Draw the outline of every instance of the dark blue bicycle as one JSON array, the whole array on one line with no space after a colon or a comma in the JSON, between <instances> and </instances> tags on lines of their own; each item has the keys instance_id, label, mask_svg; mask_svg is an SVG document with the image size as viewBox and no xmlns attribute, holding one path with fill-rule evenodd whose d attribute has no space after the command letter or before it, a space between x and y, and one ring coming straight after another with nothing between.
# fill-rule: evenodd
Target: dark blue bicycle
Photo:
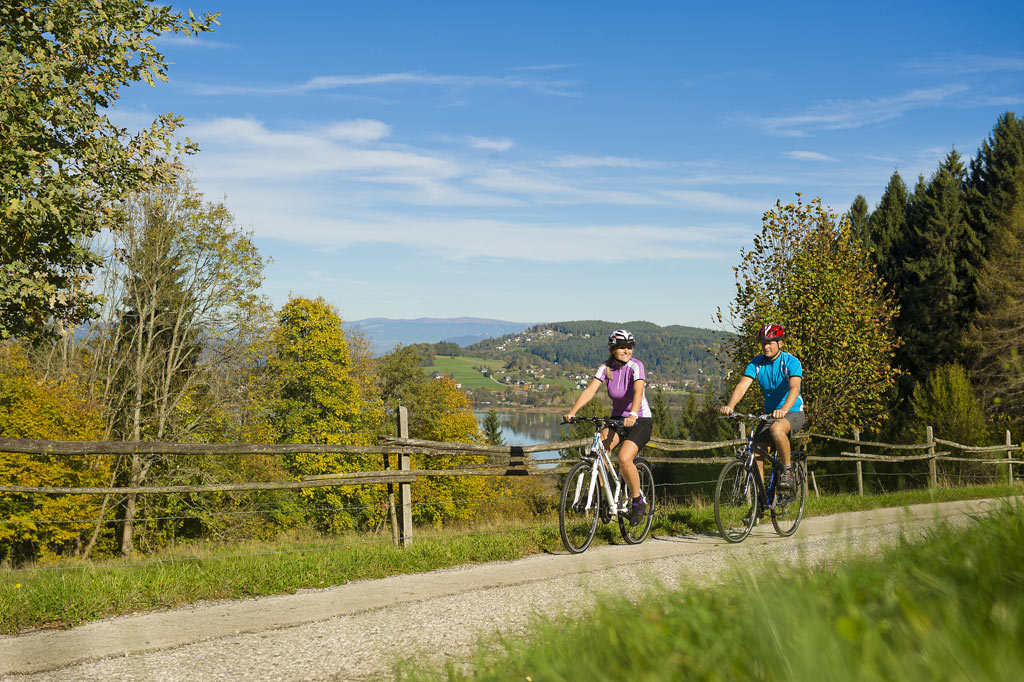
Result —
<instances>
[{"instance_id":1,"label":"dark blue bicycle","mask_svg":"<svg viewBox=\"0 0 1024 682\"><path fill-rule=\"evenodd\" d=\"M715 522L722 536L730 543L739 543L747 537L764 513L769 513L776 532L782 536L790 536L796 531L802 518L805 500L805 473L806 451L791 451L791 462L796 465L793 469L793 485L789 491L779 490L778 482L781 471L781 462L774 451L765 456L765 475L763 479L753 447L754 427L745 447L738 452L736 459L725 465L717 481L714 500ZM728 417L767 421L774 421L770 414L759 415L734 412Z\"/></svg>"}]
</instances>

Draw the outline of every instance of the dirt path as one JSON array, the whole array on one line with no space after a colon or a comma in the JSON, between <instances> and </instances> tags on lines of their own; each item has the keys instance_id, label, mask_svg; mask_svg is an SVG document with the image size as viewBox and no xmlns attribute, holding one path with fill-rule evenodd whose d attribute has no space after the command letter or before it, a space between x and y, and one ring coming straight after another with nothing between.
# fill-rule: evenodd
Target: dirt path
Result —
<instances>
[{"instance_id":1,"label":"dirt path","mask_svg":"<svg viewBox=\"0 0 1024 682\"><path fill-rule=\"evenodd\" d=\"M204 604L175 610L113 618L64 631L39 631L15 637L0 637L0 680L250 680L364 680L388 678L397 659L420 655L461 659L481 634L523 632L535 616L588 607L596 597L613 593L637 594L654 581L672 584L681 579L713 580L732 563L777 558L818 562L846 552L874 551L897 540L901 532L921 532L939 519L968 523L970 515L998 506L999 501L977 500L850 513L806 519L793 539L777 538L770 523L760 525L742 545L728 545L717 537L703 536L655 538L639 546L596 547L581 555L539 555L516 560L369 581L275 597Z\"/></svg>"}]
</instances>

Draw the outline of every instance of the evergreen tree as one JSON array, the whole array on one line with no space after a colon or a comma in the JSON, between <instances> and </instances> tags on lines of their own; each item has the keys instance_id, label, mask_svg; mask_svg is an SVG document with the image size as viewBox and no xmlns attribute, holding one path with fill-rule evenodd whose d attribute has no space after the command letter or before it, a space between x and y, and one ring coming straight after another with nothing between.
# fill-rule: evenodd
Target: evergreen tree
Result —
<instances>
[{"instance_id":1,"label":"evergreen tree","mask_svg":"<svg viewBox=\"0 0 1024 682\"><path fill-rule=\"evenodd\" d=\"M674 439L678 437L678 431L675 420L672 415L667 403L663 390L660 386L650 393L650 407L652 412L653 424L653 436L659 438Z\"/></svg>"},{"instance_id":2,"label":"evergreen tree","mask_svg":"<svg viewBox=\"0 0 1024 682\"><path fill-rule=\"evenodd\" d=\"M871 213L868 223L869 242L874 246L873 256L878 274L890 289L898 289L902 286L903 260L906 252L908 196L907 188L898 171L894 171L875 211Z\"/></svg>"},{"instance_id":3,"label":"evergreen tree","mask_svg":"<svg viewBox=\"0 0 1024 682\"><path fill-rule=\"evenodd\" d=\"M1008 219L1021 200L1021 174L1024 170L1024 119L1020 119L1012 112L1006 112L1000 117L989 138L983 142L976 157L971 161L967 189L968 216L974 230L986 240L998 240L1002 231L1012 228Z\"/></svg>"},{"instance_id":4,"label":"evergreen tree","mask_svg":"<svg viewBox=\"0 0 1024 682\"><path fill-rule=\"evenodd\" d=\"M971 330L971 354L974 358L972 377L988 410L1018 422L1024 420L1024 291L1024 260L1020 256L1024 243L1024 163L1017 169L1016 190L1016 204L1003 221L992 223L995 232L1000 235L999 243L989 250L989 256L979 277L980 313Z\"/></svg>"},{"instance_id":5,"label":"evergreen tree","mask_svg":"<svg viewBox=\"0 0 1024 682\"><path fill-rule=\"evenodd\" d=\"M965 194L965 168L955 148L947 156L928 184L920 179L908 211L908 223L911 235L905 266L907 279L899 292L901 310L898 328L905 343L896 356L900 366L909 371L911 379L920 381L938 366L959 359L963 354L965 330L976 315L978 302L977 279L982 263L982 243L967 221ZM904 396L910 387L904 383Z\"/></svg>"},{"instance_id":6,"label":"evergreen tree","mask_svg":"<svg viewBox=\"0 0 1024 682\"><path fill-rule=\"evenodd\" d=\"M486 415L483 423L484 435L487 444L491 445L500 446L505 444L499 418L497 412L493 409L489 409Z\"/></svg>"},{"instance_id":7,"label":"evergreen tree","mask_svg":"<svg viewBox=\"0 0 1024 682\"><path fill-rule=\"evenodd\" d=\"M858 194L851 205L848 216L854 236L860 239L862 244L866 245L870 243L869 223L869 209L867 201L862 195Z\"/></svg>"}]
</instances>

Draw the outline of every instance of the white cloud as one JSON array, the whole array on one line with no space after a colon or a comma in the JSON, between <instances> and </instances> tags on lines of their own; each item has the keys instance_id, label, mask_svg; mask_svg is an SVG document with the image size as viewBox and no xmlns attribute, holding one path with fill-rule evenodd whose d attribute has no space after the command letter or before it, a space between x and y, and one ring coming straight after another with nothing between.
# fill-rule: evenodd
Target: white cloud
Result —
<instances>
[{"instance_id":1,"label":"white cloud","mask_svg":"<svg viewBox=\"0 0 1024 682\"><path fill-rule=\"evenodd\" d=\"M192 86L193 91L200 95L268 95L291 94L363 87L397 85L435 87L460 90L480 88L529 90L555 96L578 96L573 88L578 85L575 81L563 80L548 80L518 76L472 76L400 72L375 74L316 76L302 83L278 85L222 85L199 84Z\"/></svg>"},{"instance_id":2,"label":"white cloud","mask_svg":"<svg viewBox=\"0 0 1024 682\"><path fill-rule=\"evenodd\" d=\"M872 99L831 101L815 107L805 113L779 117L765 117L761 118L743 117L738 118L763 129L768 133L782 136L803 137L815 131L857 128L899 117L909 110L941 104L969 89L967 85L953 84L939 87L919 89L892 96Z\"/></svg>"},{"instance_id":3,"label":"white cloud","mask_svg":"<svg viewBox=\"0 0 1024 682\"><path fill-rule=\"evenodd\" d=\"M810 161L821 161L834 162L838 159L821 153L810 151L790 151L788 152L784 152L784 155L795 160Z\"/></svg>"},{"instance_id":4,"label":"white cloud","mask_svg":"<svg viewBox=\"0 0 1024 682\"><path fill-rule=\"evenodd\" d=\"M586 261L606 263L643 260L732 258L743 231L730 227L671 226L639 224L568 225L466 218L458 219L424 217L412 215L368 215L344 218L313 216L271 210L261 214L262 227L257 231L257 237L304 243L320 248L345 248L360 244L394 244L423 250L439 258L459 260L491 257L506 260L557 263ZM640 249L598 248L624 242L642 245Z\"/></svg>"},{"instance_id":5,"label":"white cloud","mask_svg":"<svg viewBox=\"0 0 1024 682\"><path fill-rule=\"evenodd\" d=\"M374 148L352 147L344 143L349 141L372 142L389 133L391 129L377 121L353 121L334 123L311 129L294 131L271 131L255 120L223 118L195 124L189 128L189 134L204 150L200 163L206 176L230 179L272 179L307 177L316 178L325 173L346 173L357 177L362 174L397 173L435 179L450 178L460 174L458 164L445 158L399 148Z\"/></svg>"},{"instance_id":6,"label":"white cloud","mask_svg":"<svg viewBox=\"0 0 1024 682\"><path fill-rule=\"evenodd\" d=\"M969 55L959 54L948 54L925 59L908 62L906 66L911 69L926 73L936 73L946 75L962 75L980 73L989 73L1001 71L1024 71L1024 57L1016 56Z\"/></svg>"},{"instance_id":7,"label":"white cloud","mask_svg":"<svg viewBox=\"0 0 1024 682\"><path fill-rule=\"evenodd\" d=\"M584 169L595 168L645 168L664 167L665 163L623 157L609 156L598 156L565 155L549 163L550 167L563 168L580 168Z\"/></svg>"},{"instance_id":8,"label":"white cloud","mask_svg":"<svg viewBox=\"0 0 1024 682\"><path fill-rule=\"evenodd\" d=\"M507 151L516 145L512 140L505 138L484 138L472 136L468 136L467 138L473 148L485 150L502 151Z\"/></svg>"},{"instance_id":9,"label":"white cloud","mask_svg":"<svg viewBox=\"0 0 1024 682\"><path fill-rule=\"evenodd\" d=\"M688 207L696 209L718 211L733 213L755 213L762 212L774 204L774 201L770 202L749 199L731 196L719 192L687 190L669 190L661 193Z\"/></svg>"},{"instance_id":10,"label":"white cloud","mask_svg":"<svg viewBox=\"0 0 1024 682\"><path fill-rule=\"evenodd\" d=\"M390 136L391 132L390 126L380 121L364 119L355 119L355 120L339 122L328 126L326 132L331 138L356 142L369 142Z\"/></svg>"}]
</instances>

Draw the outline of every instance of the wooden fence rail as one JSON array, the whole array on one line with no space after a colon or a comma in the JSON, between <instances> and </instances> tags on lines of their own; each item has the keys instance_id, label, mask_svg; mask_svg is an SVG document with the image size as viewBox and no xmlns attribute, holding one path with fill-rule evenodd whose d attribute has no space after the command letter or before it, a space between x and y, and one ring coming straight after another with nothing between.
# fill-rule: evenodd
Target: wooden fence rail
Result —
<instances>
[{"instance_id":1,"label":"wooden fence rail","mask_svg":"<svg viewBox=\"0 0 1024 682\"><path fill-rule=\"evenodd\" d=\"M305 476L301 480L190 485L80 488L8 485L0 487L0 494L95 495L161 494L300 489L387 483L396 542L408 547L412 538L411 484L423 476L508 476L555 475L567 472L568 468L548 459L553 466L544 467L535 454L587 447L590 438L522 446L492 446L473 443L445 443L408 438L408 412L402 406L396 415L399 437L384 437L377 446L306 444L197 444L149 442L51 441L0 437L0 452L62 456L147 454L176 456L205 455L233 456L259 454L270 455L305 453L326 453L359 456L371 454L383 456L383 470ZM839 456L809 455L808 461L831 462L856 462L859 493L863 494L863 462L886 462L929 461L930 486L936 486L936 461L965 462L1006 465L1008 483L1014 483L1014 465L1021 465L1020 444L1013 444L1009 430L1002 446L968 446L933 437L929 425L925 444L894 444L861 440L857 430L852 439L828 434L800 433L793 440L806 442L816 439L856 445L853 452L842 451ZM709 464L727 462L732 456L693 457L689 453L745 445L745 426L740 424L740 439L710 442L661 439L651 439L647 459L652 462L678 464ZM411 457L415 456L486 457L488 461L438 469L411 469ZM935 451L936 444L967 453L1001 453L1004 457L954 457L951 450ZM884 451L927 451L921 454L889 455L862 452L863 446ZM389 455L398 455L398 469L389 469ZM397 501L391 486L399 485Z\"/></svg>"}]
</instances>

